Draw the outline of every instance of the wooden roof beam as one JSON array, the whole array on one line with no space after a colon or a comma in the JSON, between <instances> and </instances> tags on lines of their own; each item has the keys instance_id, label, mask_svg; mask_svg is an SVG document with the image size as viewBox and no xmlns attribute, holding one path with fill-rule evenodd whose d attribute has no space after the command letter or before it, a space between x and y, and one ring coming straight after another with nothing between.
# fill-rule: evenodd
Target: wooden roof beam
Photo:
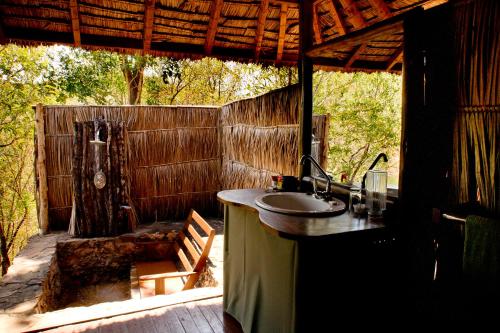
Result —
<instances>
[{"instance_id":1,"label":"wooden roof beam","mask_svg":"<svg viewBox=\"0 0 500 333\"><path fill-rule=\"evenodd\" d=\"M263 35L264 37L265 25L267 16L269 8L269 0L262 0L259 6L259 12L257 22L256 36L256 40L255 45L256 43L255 52L255 58L257 62L259 61L260 53L262 45Z\"/></svg>"},{"instance_id":2,"label":"wooden roof beam","mask_svg":"<svg viewBox=\"0 0 500 333\"><path fill-rule=\"evenodd\" d=\"M365 24L365 23L364 19L356 6L356 3L352 0L339 0L348 18L355 29L362 28Z\"/></svg>"},{"instance_id":3,"label":"wooden roof beam","mask_svg":"<svg viewBox=\"0 0 500 333\"><path fill-rule=\"evenodd\" d=\"M278 42L277 53L276 64L279 65L282 59L285 41L286 33L287 21L287 17L288 5L286 4L282 4L281 6L280 17L280 22L279 31Z\"/></svg>"},{"instance_id":4,"label":"wooden roof beam","mask_svg":"<svg viewBox=\"0 0 500 333\"><path fill-rule=\"evenodd\" d=\"M321 44L322 42L321 30L320 28L319 19L317 11L317 3L314 3L312 7L313 21L313 29L315 42L318 44Z\"/></svg>"},{"instance_id":5,"label":"wooden roof beam","mask_svg":"<svg viewBox=\"0 0 500 333\"><path fill-rule=\"evenodd\" d=\"M338 10L335 3L331 0L326 0L327 5L331 15L334 21L340 35L345 35L347 31L345 24L341 18Z\"/></svg>"},{"instance_id":6,"label":"wooden roof beam","mask_svg":"<svg viewBox=\"0 0 500 333\"><path fill-rule=\"evenodd\" d=\"M210 19L208 27L207 34L205 42L204 49L206 55L210 55L212 53L212 49L214 45L215 37L219 20L220 18L223 4L223 0L213 0L211 6L210 15Z\"/></svg>"},{"instance_id":7,"label":"wooden roof beam","mask_svg":"<svg viewBox=\"0 0 500 333\"><path fill-rule=\"evenodd\" d=\"M359 59L361 55L366 49L367 45L365 44L361 44L356 50L353 54L349 59L345 66L345 68L351 68L352 64L357 60Z\"/></svg>"},{"instance_id":8,"label":"wooden roof beam","mask_svg":"<svg viewBox=\"0 0 500 333\"><path fill-rule=\"evenodd\" d=\"M277 4L282 4L293 5L297 5L299 4L299 0L270 0L270 2Z\"/></svg>"},{"instance_id":9,"label":"wooden roof beam","mask_svg":"<svg viewBox=\"0 0 500 333\"><path fill-rule=\"evenodd\" d=\"M400 47L393 56L388 62L387 71L391 70L397 63L402 62L403 52L403 47Z\"/></svg>"},{"instance_id":10,"label":"wooden roof beam","mask_svg":"<svg viewBox=\"0 0 500 333\"><path fill-rule=\"evenodd\" d=\"M147 54L150 51L151 47L152 35L153 31L155 6L156 0L146 0L145 3L144 19L143 46L143 54Z\"/></svg>"},{"instance_id":11,"label":"wooden roof beam","mask_svg":"<svg viewBox=\"0 0 500 333\"><path fill-rule=\"evenodd\" d=\"M329 52L331 50L336 50L355 47L358 45L370 42L383 35L388 36L394 34L400 34L403 30L403 19L424 11L419 7L397 15L393 15L392 17L382 21L377 22L367 27L354 31L342 36L337 37L320 45L316 45L305 50L306 55L312 58L321 58L325 52Z\"/></svg>"},{"instance_id":12,"label":"wooden roof beam","mask_svg":"<svg viewBox=\"0 0 500 333\"><path fill-rule=\"evenodd\" d=\"M379 18L384 19L389 17L393 15L392 14L389 8L385 2L384 0L368 0L369 2L375 10L375 11L379 17Z\"/></svg>"},{"instance_id":13,"label":"wooden roof beam","mask_svg":"<svg viewBox=\"0 0 500 333\"><path fill-rule=\"evenodd\" d=\"M81 46L80 22L79 17L79 9L78 0L70 0L70 14L72 25L73 36L74 46L79 47Z\"/></svg>"}]
</instances>

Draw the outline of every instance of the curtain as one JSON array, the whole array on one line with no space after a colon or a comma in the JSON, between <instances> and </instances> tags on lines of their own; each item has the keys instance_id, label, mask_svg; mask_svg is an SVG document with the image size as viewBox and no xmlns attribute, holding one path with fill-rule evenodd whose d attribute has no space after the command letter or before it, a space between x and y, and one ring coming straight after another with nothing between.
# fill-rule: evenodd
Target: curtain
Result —
<instances>
[{"instance_id":1,"label":"curtain","mask_svg":"<svg viewBox=\"0 0 500 333\"><path fill-rule=\"evenodd\" d=\"M489 213L496 215L500 214L500 184L499 180L500 152L500 140L498 136L500 132L500 84L500 0L476 0L474 1L463 1L454 8L457 69L457 114L454 126L454 154L452 178L453 190L453 200L455 204L460 204L476 202Z\"/></svg>"}]
</instances>

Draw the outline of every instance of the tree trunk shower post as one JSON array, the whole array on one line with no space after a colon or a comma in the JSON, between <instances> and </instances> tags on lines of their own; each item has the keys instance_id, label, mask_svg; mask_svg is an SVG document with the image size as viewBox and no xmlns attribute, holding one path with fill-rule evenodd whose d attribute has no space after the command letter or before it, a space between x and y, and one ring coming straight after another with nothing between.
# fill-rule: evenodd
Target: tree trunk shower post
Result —
<instances>
[{"instance_id":1,"label":"tree trunk shower post","mask_svg":"<svg viewBox=\"0 0 500 333\"><path fill-rule=\"evenodd\" d=\"M37 104L35 110L35 123L37 139L37 149L36 164L38 179L39 211L38 218L40 234L47 234L49 230L48 205L48 188L47 181L45 139L45 131L44 108L41 104Z\"/></svg>"}]
</instances>

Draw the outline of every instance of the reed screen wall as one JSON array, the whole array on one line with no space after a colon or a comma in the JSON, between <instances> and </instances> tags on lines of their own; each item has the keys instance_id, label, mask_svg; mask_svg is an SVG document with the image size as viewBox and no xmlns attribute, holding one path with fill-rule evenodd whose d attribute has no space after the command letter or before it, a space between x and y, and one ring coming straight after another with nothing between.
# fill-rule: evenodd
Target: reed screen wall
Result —
<instances>
[{"instance_id":1,"label":"reed screen wall","mask_svg":"<svg viewBox=\"0 0 500 333\"><path fill-rule=\"evenodd\" d=\"M291 175L298 176L298 119L301 102L300 88L297 84L253 98L239 101L221 107L222 145L222 189L251 188L267 188L271 182L271 175ZM321 161L322 165L326 170L328 146L327 142L328 124L328 116L313 116L313 126L316 138L320 140Z\"/></svg>"},{"instance_id":2,"label":"reed screen wall","mask_svg":"<svg viewBox=\"0 0 500 333\"><path fill-rule=\"evenodd\" d=\"M301 98L297 85L254 98L232 103L222 107L168 106L44 106L43 110L47 180L48 222L52 230L68 228L72 204L71 169L73 133L73 121L89 121L99 117L109 121L124 121L128 131L130 154L131 194L140 223L180 219L185 217L192 207L204 215L212 215L218 212L216 193L222 189L257 187L269 186L271 174L297 175L298 113ZM327 152L326 138L328 118L321 116L315 118L313 123L317 130L317 137L322 141L323 153ZM40 184L39 177L41 173L37 171L37 184ZM39 151L36 162L40 162ZM44 196L38 195L38 200Z\"/></svg>"},{"instance_id":3,"label":"reed screen wall","mask_svg":"<svg viewBox=\"0 0 500 333\"><path fill-rule=\"evenodd\" d=\"M192 207L205 214L213 213L216 206L216 194L219 189L220 159L218 136L219 108L214 107L128 106L111 107L107 106L44 106L49 219L51 229L62 229L68 227L72 203L71 168L73 129L73 121L89 121L99 117L112 121L115 120L124 121L128 129L130 150L131 195L141 222L159 220L183 218Z\"/></svg>"}]
</instances>

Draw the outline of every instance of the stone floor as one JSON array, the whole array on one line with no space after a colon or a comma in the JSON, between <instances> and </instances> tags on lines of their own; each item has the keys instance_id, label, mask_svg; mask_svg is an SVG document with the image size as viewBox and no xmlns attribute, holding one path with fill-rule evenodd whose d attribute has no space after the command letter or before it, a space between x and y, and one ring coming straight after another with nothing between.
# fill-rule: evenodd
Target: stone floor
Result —
<instances>
[{"instance_id":1,"label":"stone floor","mask_svg":"<svg viewBox=\"0 0 500 333\"><path fill-rule=\"evenodd\" d=\"M42 293L43 283L48 273L50 265L55 253L56 246L56 242L69 238L65 232L59 232L41 236L38 235L31 238L28 244L15 258L7 274L2 279L0 283L0 314L22 314L33 313L37 302Z\"/></svg>"},{"instance_id":2,"label":"stone floor","mask_svg":"<svg viewBox=\"0 0 500 333\"><path fill-rule=\"evenodd\" d=\"M57 242L69 239L68 235L63 231L42 236L35 236L31 239L26 248L22 250L14 260L8 272L0 283L0 315L14 316L22 316L33 314L38 301L42 293L44 280L47 276L54 255ZM127 280L119 282L85 287L75 293L75 299L67 306L82 306L105 302L122 300L130 297ZM218 287L222 288L223 270L223 231L224 227L222 219L206 218L207 222L216 230L216 234L209 257L208 264ZM178 229L182 228L183 222L170 222L166 224L161 223L156 225L144 226L138 229L138 233L154 231L156 228L167 229L173 228Z\"/></svg>"}]
</instances>

